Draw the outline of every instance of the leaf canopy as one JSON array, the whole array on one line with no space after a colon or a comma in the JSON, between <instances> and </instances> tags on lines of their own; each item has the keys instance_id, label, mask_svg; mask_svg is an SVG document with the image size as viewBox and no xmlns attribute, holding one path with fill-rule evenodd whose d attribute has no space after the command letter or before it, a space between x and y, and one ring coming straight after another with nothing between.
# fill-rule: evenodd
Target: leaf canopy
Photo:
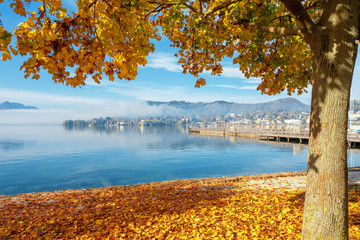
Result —
<instances>
[{"instance_id":1,"label":"leaf canopy","mask_svg":"<svg viewBox=\"0 0 360 240\"><path fill-rule=\"evenodd\" d=\"M53 80L58 83L64 83L73 87L84 85L87 77L91 76L95 82L100 83L105 74L111 82L116 78L130 80L136 79L138 66L147 64L146 56L155 50L155 40L160 40L162 36L166 36L178 50L177 56L184 72L199 78L195 87L205 86L205 79L199 76L206 71L214 75L221 75L224 59L231 58L233 63L248 77L262 78L262 82L257 88L264 93L272 95L284 91L301 94L311 81L311 56L308 44L303 39L294 19L281 2L268 0L255 0L251 1L239 0L139 0L77 0L78 11L70 13L62 5L61 0L15 0L9 5L17 14L28 17L14 31L16 48L10 46L11 34L0 25L0 48L3 60L11 59L11 54L19 54L27 57L21 68L25 73L25 77L39 78L40 68L44 69L53 76ZM317 1L302 1L303 6L314 21L318 18ZM33 2L32 7L24 8L25 2Z\"/></svg>"}]
</instances>

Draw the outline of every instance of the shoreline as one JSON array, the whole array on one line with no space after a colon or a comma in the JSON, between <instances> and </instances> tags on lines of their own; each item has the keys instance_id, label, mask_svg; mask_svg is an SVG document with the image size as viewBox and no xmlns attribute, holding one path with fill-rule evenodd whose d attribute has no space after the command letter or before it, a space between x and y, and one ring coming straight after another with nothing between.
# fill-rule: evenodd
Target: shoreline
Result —
<instances>
[{"instance_id":1,"label":"shoreline","mask_svg":"<svg viewBox=\"0 0 360 240\"><path fill-rule=\"evenodd\" d=\"M62 192L66 193L73 192L83 192L89 190L101 191L101 189L122 187L127 188L146 185L158 185L156 186L174 185L186 182L187 183L218 183L235 182L239 182L245 180L255 180L273 178L289 177L306 176L306 170L302 170L300 171L280 172L249 175L233 176L227 176L210 178L195 178L185 179L171 180L155 182L141 183L125 185L118 185L101 187L87 188L72 189L49 191L37 192L33 192L13 194L8 195L0 194L0 201L5 197L12 197L24 195L32 195L50 193L54 193L61 194ZM359 171L360 176L360 167L357 168L359 169L354 171Z\"/></svg>"},{"instance_id":2,"label":"shoreline","mask_svg":"<svg viewBox=\"0 0 360 240\"><path fill-rule=\"evenodd\" d=\"M282 172L258 174L252 175L232 176L228 176L209 178L202 178L184 179L164 181L156 182L142 183L126 185L121 185L91 188L75 189L58 190L46 192L37 192L23 193L8 195L0 195L0 201L5 198L9 197L13 197L27 195L40 195L48 193L53 193L58 194L74 192L75 193L79 193L87 191L100 191L109 188L129 188L141 186L151 185L155 185L159 187L164 186L186 183L192 184L193 183L199 183L203 184L212 183L225 183L230 182L253 181L272 179L290 178L303 177L306 179L306 170L296 171ZM349 184L354 185L360 184L360 166L358 167L354 167L348 168L349 176Z\"/></svg>"},{"instance_id":3,"label":"shoreline","mask_svg":"<svg viewBox=\"0 0 360 240\"><path fill-rule=\"evenodd\" d=\"M305 195L306 172L302 171L242 176L179 180L132 185L49 192L31 193L8 196L0 195L0 209L2 213L0 217L0 239L135 239L247 239L262 238L300 239ZM357 222L360 209L360 185L349 185L349 224L350 239L359 239L360 233ZM360 168L351 168L348 174L360 176Z\"/></svg>"}]
</instances>

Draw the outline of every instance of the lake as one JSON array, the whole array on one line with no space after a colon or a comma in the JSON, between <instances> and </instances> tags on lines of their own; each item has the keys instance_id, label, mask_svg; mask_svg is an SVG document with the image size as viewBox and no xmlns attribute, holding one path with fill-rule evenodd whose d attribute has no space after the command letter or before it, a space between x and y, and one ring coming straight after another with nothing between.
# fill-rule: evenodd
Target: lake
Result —
<instances>
[{"instance_id":1,"label":"lake","mask_svg":"<svg viewBox=\"0 0 360 240\"><path fill-rule=\"evenodd\" d=\"M276 172L305 170L307 161L307 145L259 141L255 139L211 137L193 135L189 135L186 129L181 127L115 127L111 129L100 129L90 128L69 130L59 126L0 126L0 194L8 195L13 194L111 186L194 178L200 178L247 175ZM350 166L358 166L360 162L359 150L350 150L349 161Z\"/></svg>"}]
</instances>

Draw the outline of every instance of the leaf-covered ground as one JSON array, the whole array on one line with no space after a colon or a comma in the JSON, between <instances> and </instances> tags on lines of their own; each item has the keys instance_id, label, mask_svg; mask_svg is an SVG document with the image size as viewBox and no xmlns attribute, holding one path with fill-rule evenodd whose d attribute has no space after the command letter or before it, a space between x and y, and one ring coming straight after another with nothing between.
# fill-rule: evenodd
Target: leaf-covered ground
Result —
<instances>
[{"instance_id":1,"label":"leaf-covered ground","mask_svg":"<svg viewBox=\"0 0 360 240\"><path fill-rule=\"evenodd\" d=\"M304 190L287 190L283 188L270 189L253 187L247 180L217 181L195 181L186 180L182 181L82 190L72 190L50 193L24 194L13 196L0 196L0 239L300 239L304 198ZM350 239L360 239L360 186L351 186L349 194L350 218Z\"/></svg>"}]
</instances>

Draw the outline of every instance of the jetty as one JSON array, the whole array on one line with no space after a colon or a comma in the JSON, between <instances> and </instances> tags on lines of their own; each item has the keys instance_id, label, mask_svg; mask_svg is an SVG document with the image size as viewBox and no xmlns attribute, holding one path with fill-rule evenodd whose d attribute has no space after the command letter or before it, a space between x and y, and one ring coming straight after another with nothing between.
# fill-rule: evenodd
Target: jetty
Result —
<instances>
[{"instance_id":1,"label":"jetty","mask_svg":"<svg viewBox=\"0 0 360 240\"><path fill-rule=\"evenodd\" d=\"M257 138L260 140L268 141L285 142L294 143L307 144L309 140L309 131L306 129L297 128L281 129L272 129L245 127L228 127L224 128L206 127L189 127L189 134L208 135L225 136L246 137ZM349 132L348 133L348 148L360 148L360 133Z\"/></svg>"}]
</instances>

